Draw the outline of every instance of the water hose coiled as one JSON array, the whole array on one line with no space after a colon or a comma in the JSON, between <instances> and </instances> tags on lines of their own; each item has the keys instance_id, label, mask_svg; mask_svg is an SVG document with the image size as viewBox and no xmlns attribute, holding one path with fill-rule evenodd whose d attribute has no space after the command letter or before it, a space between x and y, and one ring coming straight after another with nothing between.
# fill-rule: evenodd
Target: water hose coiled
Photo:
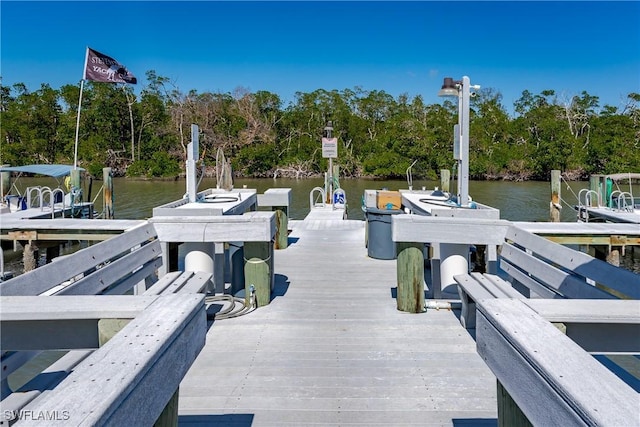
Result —
<instances>
[{"instance_id":1,"label":"water hose coiled","mask_svg":"<svg viewBox=\"0 0 640 427\"><path fill-rule=\"evenodd\" d=\"M230 295L217 295L207 296L205 299L205 304L207 307L211 304L220 302L229 303L229 306L218 312L211 314L207 313L207 320L220 320L238 317L250 313L256 309L255 288L252 284L250 287L250 296L248 301L244 298L237 297Z\"/></svg>"}]
</instances>

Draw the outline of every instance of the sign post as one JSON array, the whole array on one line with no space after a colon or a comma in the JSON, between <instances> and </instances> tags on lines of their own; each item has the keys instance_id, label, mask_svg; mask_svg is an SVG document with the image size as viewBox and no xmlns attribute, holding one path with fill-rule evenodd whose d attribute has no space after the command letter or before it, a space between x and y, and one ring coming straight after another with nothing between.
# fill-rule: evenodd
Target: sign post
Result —
<instances>
[{"instance_id":1,"label":"sign post","mask_svg":"<svg viewBox=\"0 0 640 427\"><path fill-rule=\"evenodd\" d=\"M323 158L329 158L329 184L327 188L326 195L328 203L333 203L333 192L334 188L333 175L333 158L337 158L338 149L337 138L332 137L333 126L331 121L327 121L327 125L324 129L326 132L326 137L322 137L322 150Z\"/></svg>"}]
</instances>

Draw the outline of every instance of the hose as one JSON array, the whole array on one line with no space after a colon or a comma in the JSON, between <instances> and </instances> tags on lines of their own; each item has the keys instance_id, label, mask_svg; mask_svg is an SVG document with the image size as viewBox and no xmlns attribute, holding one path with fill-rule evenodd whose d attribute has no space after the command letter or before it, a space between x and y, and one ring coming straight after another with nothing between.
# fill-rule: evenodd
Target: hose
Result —
<instances>
[{"instance_id":1,"label":"hose","mask_svg":"<svg viewBox=\"0 0 640 427\"><path fill-rule=\"evenodd\" d=\"M443 309L449 310L456 309L461 309L461 303L441 300L426 300L425 303L425 307L428 311L428 309L434 309L438 310Z\"/></svg>"},{"instance_id":2,"label":"hose","mask_svg":"<svg viewBox=\"0 0 640 427\"><path fill-rule=\"evenodd\" d=\"M218 302L230 302L229 307L213 314L207 314L207 320L220 320L238 317L249 313L256 309L255 290L254 285L250 285L250 296L248 304L245 298L241 298L230 295L207 296L205 299L206 306Z\"/></svg>"}]
</instances>

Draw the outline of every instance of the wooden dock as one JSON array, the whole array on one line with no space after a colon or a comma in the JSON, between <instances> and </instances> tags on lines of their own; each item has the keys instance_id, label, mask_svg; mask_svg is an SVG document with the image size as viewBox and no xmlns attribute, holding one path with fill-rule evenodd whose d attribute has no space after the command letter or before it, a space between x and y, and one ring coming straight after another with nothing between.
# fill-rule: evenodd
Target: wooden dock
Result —
<instances>
[{"instance_id":1,"label":"wooden dock","mask_svg":"<svg viewBox=\"0 0 640 427\"><path fill-rule=\"evenodd\" d=\"M423 314L410 314L396 310L396 261L371 259L366 254L364 221L341 220L341 212L327 209L313 209L305 221L290 221L289 248L275 252L275 296L270 304L242 317L214 321L207 334L205 347L180 385L179 426L200 426L367 425L421 425L496 425L496 379L476 351L475 341L461 325L455 311L431 310Z\"/></svg>"}]
</instances>

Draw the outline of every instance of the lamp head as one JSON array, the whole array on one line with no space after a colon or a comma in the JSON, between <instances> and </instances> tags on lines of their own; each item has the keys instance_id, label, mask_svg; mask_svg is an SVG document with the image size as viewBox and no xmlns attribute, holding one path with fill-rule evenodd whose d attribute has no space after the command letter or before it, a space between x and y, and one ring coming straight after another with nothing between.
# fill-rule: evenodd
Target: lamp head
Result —
<instances>
[{"instance_id":1,"label":"lamp head","mask_svg":"<svg viewBox=\"0 0 640 427\"><path fill-rule=\"evenodd\" d=\"M441 89L438 93L438 96L443 97L458 97L459 93L459 84L450 77L445 77Z\"/></svg>"},{"instance_id":2,"label":"lamp head","mask_svg":"<svg viewBox=\"0 0 640 427\"><path fill-rule=\"evenodd\" d=\"M330 120L326 122L328 123L327 124L324 129L325 131L329 130L333 130L333 128L332 121Z\"/></svg>"}]
</instances>

